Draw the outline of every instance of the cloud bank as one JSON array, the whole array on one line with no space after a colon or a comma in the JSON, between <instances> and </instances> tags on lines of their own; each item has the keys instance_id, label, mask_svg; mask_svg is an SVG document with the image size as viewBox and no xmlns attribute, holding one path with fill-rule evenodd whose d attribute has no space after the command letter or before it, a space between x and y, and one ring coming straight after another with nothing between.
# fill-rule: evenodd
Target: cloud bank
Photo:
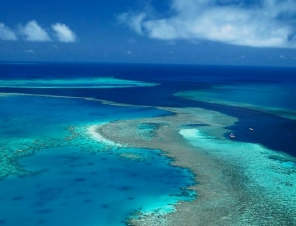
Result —
<instances>
[{"instance_id":1,"label":"cloud bank","mask_svg":"<svg viewBox=\"0 0 296 226\"><path fill-rule=\"evenodd\" d=\"M76 34L66 25L61 23L56 23L51 26L52 30L43 28L39 25L37 21L33 20L28 22L24 25L20 24L15 31L0 22L0 40L12 41L21 40L32 42L44 42L57 41L67 43L71 43L76 42L77 38Z\"/></svg>"},{"instance_id":2,"label":"cloud bank","mask_svg":"<svg viewBox=\"0 0 296 226\"><path fill-rule=\"evenodd\" d=\"M57 24L52 25L52 29L56 32L56 35L58 39L60 42L64 42L68 43L71 42L75 42L76 40L76 36L74 32L72 32L68 26L64 24L59 23L55 23Z\"/></svg>"},{"instance_id":3,"label":"cloud bank","mask_svg":"<svg viewBox=\"0 0 296 226\"><path fill-rule=\"evenodd\" d=\"M187 40L206 40L236 45L256 47L296 48L296 5L295 0L263 0L259 1L229 0L171 0L170 10L173 16L161 18L157 17L151 13L142 12L138 13L129 12L119 15L119 21L127 26L137 34L147 36L154 39L167 40L176 40L180 39Z\"/></svg>"},{"instance_id":4,"label":"cloud bank","mask_svg":"<svg viewBox=\"0 0 296 226\"><path fill-rule=\"evenodd\" d=\"M51 41L51 39L48 34L35 20L29 22L24 26L20 25L20 26L19 30L21 35L23 35L26 41L32 41L32 42L36 41L38 42Z\"/></svg>"},{"instance_id":5,"label":"cloud bank","mask_svg":"<svg viewBox=\"0 0 296 226\"><path fill-rule=\"evenodd\" d=\"M14 31L13 31L8 27L7 27L2 23L0 23L0 40L8 40L13 41L17 40L17 37Z\"/></svg>"}]
</instances>

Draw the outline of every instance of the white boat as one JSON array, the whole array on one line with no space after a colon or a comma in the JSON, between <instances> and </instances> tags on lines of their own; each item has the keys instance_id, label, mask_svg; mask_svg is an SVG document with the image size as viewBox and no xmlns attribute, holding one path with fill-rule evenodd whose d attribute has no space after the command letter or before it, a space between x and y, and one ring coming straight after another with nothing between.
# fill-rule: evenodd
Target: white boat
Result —
<instances>
[{"instance_id":1,"label":"white boat","mask_svg":"<svg viewBox=\"0 0 296 226\"><path fill-rule=\"evenodd\" d=\"M233 139L235 138L235 135L232 133L228 136Z\"/></svg>"}]
</instances>

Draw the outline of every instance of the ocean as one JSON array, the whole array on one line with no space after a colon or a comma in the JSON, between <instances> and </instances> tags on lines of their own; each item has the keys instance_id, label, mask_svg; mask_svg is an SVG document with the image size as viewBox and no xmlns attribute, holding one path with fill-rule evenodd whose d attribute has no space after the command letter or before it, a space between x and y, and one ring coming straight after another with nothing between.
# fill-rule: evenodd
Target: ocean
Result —
<instances>
[{"instance_id":1,"label":"ocean","mask_svg":"<svg viewBox=\"0 0 296 226\"><path fill-rule=\"evenodd\" d=\"M165 216L177 210L176 205L181 202L189 203L199 199L199 173L192 168L173 164L179 160L160 148L155 149L145 144L154 139L161 143L161 138L158 133L172 122L165 120L189 109L202 109L200 115L196 114L174 135L192 147L202 150L222 162L232 167L238 165L248 178L251 191L256 185L268 200L273 194L281 200L283 195L292 199L296 193L296 141L296 68L172 65L92 64L82 63L0 63L0 70L0 203L0 225L78 225L124 225L140 216L160 215ZM125 143L106 138L99 132L101 127L118 122L139 122L150 118L163 119L163 123L140 123L132 136L129 130L112 130L111 136L118 137L125 135L129 138L144 140L133 147L129 142ZM284 204L289 209L295 208L295 202L287 199ZM220 115L213 119L210 112L215 112ZM290 216L292 221L296 222L296 216ZM216 123L210 121L217 119L222 122ZM232 139L228 136L232 133L236 137ZM276 188L281 190L281 194L276 193ZM189 188L196 185L197 189Z\"/></svg>"}]
</instances>

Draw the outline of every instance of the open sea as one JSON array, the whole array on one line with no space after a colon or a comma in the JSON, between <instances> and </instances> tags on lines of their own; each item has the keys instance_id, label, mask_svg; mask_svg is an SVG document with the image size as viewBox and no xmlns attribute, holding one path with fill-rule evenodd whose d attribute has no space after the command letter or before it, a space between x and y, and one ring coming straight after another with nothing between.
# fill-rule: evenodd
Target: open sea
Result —
<instances>
[{"instance_id":1,"label":"open sea","mask_svg":"<svg viewBox=\"0 0 296 226\"><path fill-rule=\"evenodd\" d=\"M196 107L214 111L238 119L235 123L225 128L229 131L223 135L227 143L205 140L206 135L201 133L203 125L196 125L195 134L181 133L193 146L207 150L241 150L234 153L228 153L231 158L244 156L250 148L262 152L268 150L286 157L280 158L269 155L268 159L279 163L281 167L288 168L295 178L296 171L296 68L281 68L174 65L91 64L57 63L0 63L0 225L11 226L56 225L88 226L97 225L125 225L128 219L140 213L148 214L152 213L164 214L174 211L174 205L180 201L190 202L198 198L198 194L186 188L197 183L191 170L170 165L173 160L164 156L161 150L149 150L126 147L105 139L96 133L96 127L113 121L166 116L174 114L156 107L190 108ZM295 180L286 192L293 196L296 192L296 185ZM230 133L235 134L235 142L231 142ZM199 142L202 136L203 142ZM240 144L246 144L241 148Z\"/></svg>"}]
</instances>

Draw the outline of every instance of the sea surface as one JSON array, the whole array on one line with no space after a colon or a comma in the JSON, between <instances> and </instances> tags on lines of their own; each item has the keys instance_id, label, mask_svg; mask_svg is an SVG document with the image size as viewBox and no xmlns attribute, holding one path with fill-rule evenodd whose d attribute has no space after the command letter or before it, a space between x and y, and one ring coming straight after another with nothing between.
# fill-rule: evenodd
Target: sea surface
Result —
<instances>
[{"instance_id":1,"label":"sea surface","mask_svg":"<svg viewBox=\"0 0 296 226\"><path fill-rule=\"evenodd\" d=\"M162 155L161 150L134 149L104 139L96 133L96 127L117 120L156 117L172 115L169 111L160 110L155 107L173 107L178 108L197 107L218 112L237 118L237 123L227 126L229 132L225 133L223 142L206 135L202 124L180 132L193 146L217 152L220 158L236 159L249 157L268 152L283 154L282 159L268 154L268 159L284 167L296 172L296 68L230 67L222 66L162 65L99 64L45 63L1 63L0 71L0 225L22 225L26 226L37 225L124 225L127 219L141 213L147 214L152 213L165 214L174 210L174 205L179 201L189 202L198 197L197 193L183 188L197 183L190 169L172 166L170 159ZM295 195L296 189L294 184L284 191L289 195ZM235 142L228 137L231 132L235 135ZM263 175L255 178L265 186L260 179ZM265 170L264 164L259 170ZM221 155L220 149L226 153Z\"/></svg>"}]
</instances>

